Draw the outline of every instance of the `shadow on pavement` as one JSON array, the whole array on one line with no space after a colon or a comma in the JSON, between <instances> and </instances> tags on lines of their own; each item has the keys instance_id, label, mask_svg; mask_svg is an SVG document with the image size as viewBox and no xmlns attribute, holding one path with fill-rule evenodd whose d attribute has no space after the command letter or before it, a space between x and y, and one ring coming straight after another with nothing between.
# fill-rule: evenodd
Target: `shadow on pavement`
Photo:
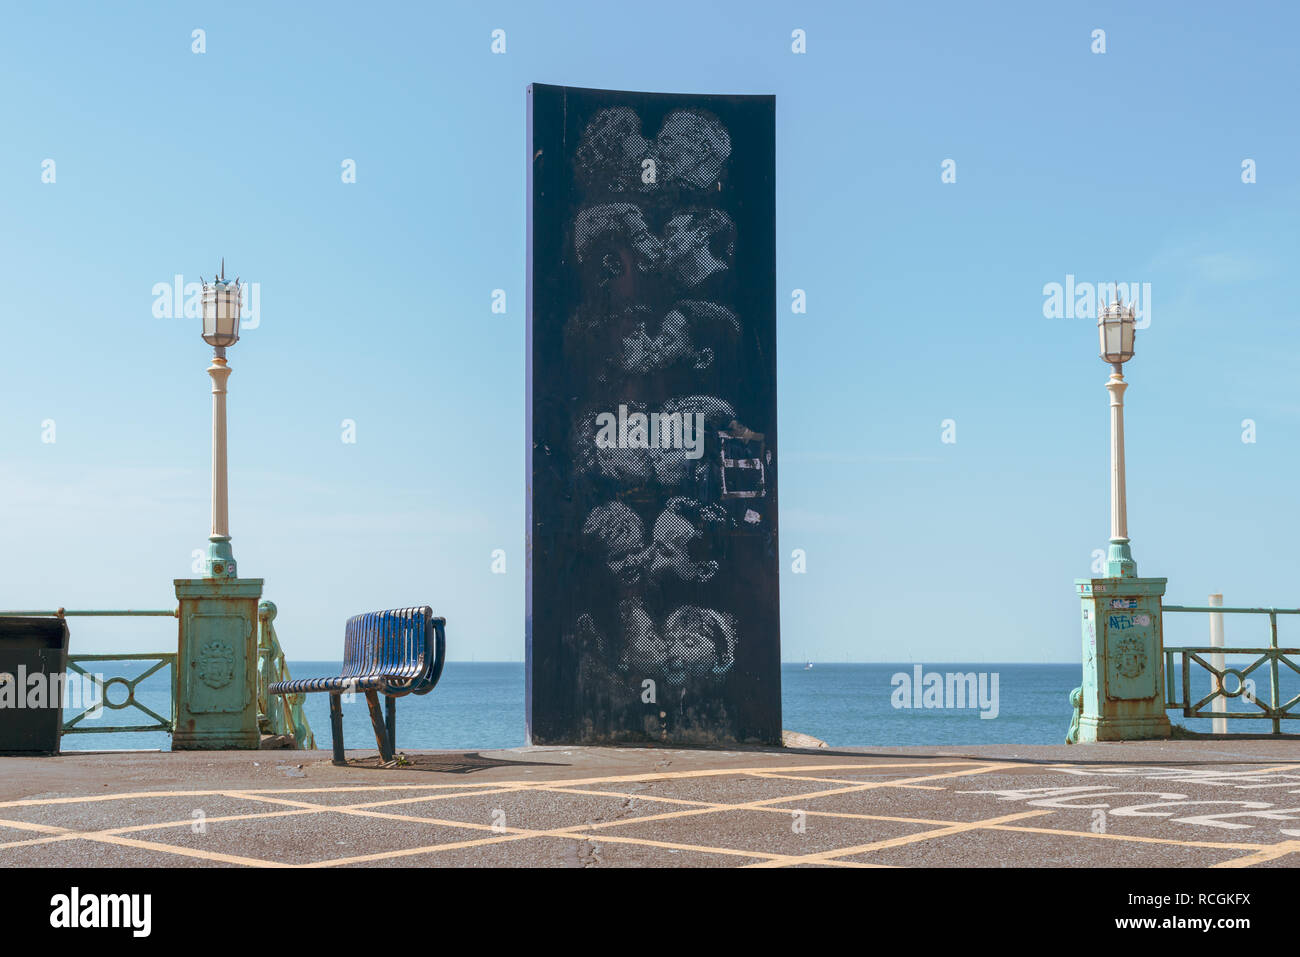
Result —
<instances>
[{"instance_id":1,"label":"shadow on pavement","mask_svg":"<svg viewBox=\"0 0 1300 957\"><path fill-rule=\"evenodd\" d=\"M461 754L425 754L399 755L398 760L384 763L378 755L348 760L346 767L388 771L407 771L464 774L495 768L525 766L548 767L567 767L568 765L556 762L542 762L515 760L504 760L482 756L478 751Z\"/></svg>"}]
</instances>

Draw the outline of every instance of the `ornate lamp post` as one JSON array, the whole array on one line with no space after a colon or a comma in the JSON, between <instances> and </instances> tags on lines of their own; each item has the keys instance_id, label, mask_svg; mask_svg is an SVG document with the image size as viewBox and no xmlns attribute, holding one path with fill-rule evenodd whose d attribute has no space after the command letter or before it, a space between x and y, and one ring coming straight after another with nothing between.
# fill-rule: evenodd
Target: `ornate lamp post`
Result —
<instances>
[{"instance_id":1,"label":"ornate lamp post","mask_svg":"<svg viewBox=\"0 0 1300 957\"><path fill-rule=\"evenodd\" d=\"M239 280L227 281L223 261L220 276L202 284L202 337L215 351L207 371L212 381L212 485L211 534L202 578L175 580L180 617L175 681L173 750L259 748L260 738L257 710L258 606L264 580L238 577L229 535L226 408L226 384L231 371L225 356L226 349L238 341L242 290Z\"/></svg>"},{"instance_id":2,"label":"ornate lamp post","mask_svg":"<svg viewBox=\"0 0 1300 957\"><path fill-rule=\"evenodd\" d=\"M1123 363L1133 357L1136 322L1134 306L1130 304L1127 308L1117 299L1102 310L1098 320L1101 359L1111 365L1112 372L1105 387L1110 394L1111 532L1107 568L1109 577L1136 578L1136 566L1131 553L1127 529L1123 408L1123 395L1127 385L1123 377Z\"/></svg>"},{"instance_id":3,"label":"ornate lamp post","mask_svg":"<svg viewBox=\"0 0 1300 957\"><path fill-rule=\"evenodd\" d=\"M1106 388L1110 396L1110 491L1111 525L1105 577L1075 580L1082 605L1083 647L1083 684L1069 695L1075 714L1066 740L1073 743L1170 737L1171 729L1165 709L1162 619L1162 599L1168 579L1138 578L1127 529L1123 396L1127 386L1123 376L1123 363L1133 357L1136 320L1134 305L1123 305L1116 289L1116 298L1099 314L1100 357L1112 367Z\"/></svg>"},{"instance_id":4,"label":"ornate lamp post","mask_svg":"<svg viewBox=\"0 0 1300 957\"><path fill-rule=\"evenodd\" d=\"M232 282L225 280L223 259L221 275L210 283L202 283L202 300L203 340L214 347L214 357L207 371L213 382L212 459L212 494L211 531L205 568L205 578L237 578L237 568L230 544L228 505L227 433L226 424L226 384L231 372L225 357L226 349L238 342L242 289L237 278Z\"/></svg>"}]
</instances>

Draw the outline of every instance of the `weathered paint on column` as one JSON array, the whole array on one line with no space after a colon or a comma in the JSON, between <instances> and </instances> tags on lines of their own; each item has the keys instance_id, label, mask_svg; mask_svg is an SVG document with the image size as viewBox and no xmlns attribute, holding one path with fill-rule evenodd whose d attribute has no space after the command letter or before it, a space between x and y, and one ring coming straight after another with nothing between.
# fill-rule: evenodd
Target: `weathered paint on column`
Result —
<instances>
[{"instance_id":1,"label":"weathered paint on column","mask_svg":"<svg viewBox=\"0 0 1300 957\"><path fill-rule=\"evenodd\" d=\"M173 581L180 604L178 650L174 694L176 725L172 743L173 750L226 749L257 749L261 743L257 720L257 637L258 603L262 595L263 579L204 578Z\"/></svg>"}]
</instances>

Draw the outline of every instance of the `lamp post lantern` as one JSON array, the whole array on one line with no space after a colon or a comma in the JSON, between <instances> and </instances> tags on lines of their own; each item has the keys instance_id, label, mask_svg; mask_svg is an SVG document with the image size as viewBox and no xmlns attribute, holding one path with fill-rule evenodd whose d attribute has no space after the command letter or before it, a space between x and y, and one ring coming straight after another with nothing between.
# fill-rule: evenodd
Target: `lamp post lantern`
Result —
<instances>
[{"instance_id":1,"label":"lamp post lantern","mask_svg":"<svg viewBox=\"0 0 1300 957\"><path fill-rule=\"evenodd\" d=\"M1133 357L1136 322L1135 304L1123 304L1117 286L1115 299L1101 310L1098 321L1100 357L1112 367L1106 386L1110 399L1110 539L1104 576L1074 582L1082 604L1083 660L1083 684L1069 695L1074 712L1067 743L1168 738L1172 731L1165 709L1162 603L1167 578L1139 578L1130 547L1127 524L1123 402L1126 386L1122 365Z\"/></svg>"},{"instance_id":2,"label":"lamp post lantern","mask_svg":"<svg viewBox=\"0 0 1300 957\"><path fill-rule=\"evenodd\" d=\"M225 356L226 349L238 341L242 290L238 277L233 282L225 279L223 259L220 275L210 283L202 282L202 339L214 348L214 357L207 371L212 380L213 409L212 430L212 495L211 530L207 555L204 565L205 578L237 578L237 569L230 543L228 504L227 432L226 423L226 384L231 372Z\"/></svg>"}]
</instances>

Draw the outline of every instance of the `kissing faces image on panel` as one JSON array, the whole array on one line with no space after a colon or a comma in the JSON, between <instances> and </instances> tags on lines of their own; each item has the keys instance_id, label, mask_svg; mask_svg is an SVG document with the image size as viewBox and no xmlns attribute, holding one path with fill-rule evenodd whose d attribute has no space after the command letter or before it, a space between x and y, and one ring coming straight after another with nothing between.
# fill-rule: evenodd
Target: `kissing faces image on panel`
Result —
<instances>
[{"instance_id":1,"label":"kissing faces image on panel","mask_svg":"<svg viewBox=\"0 0 1300 957\"><path fill-rule=\"evenodd\" d=\"M528 622L529 734L536 744L638 740L776 743L780 738L776 464L774 104L772 98L641 94L536 86L530 88L530 458Z\"/></svg>"}]
</instances>

